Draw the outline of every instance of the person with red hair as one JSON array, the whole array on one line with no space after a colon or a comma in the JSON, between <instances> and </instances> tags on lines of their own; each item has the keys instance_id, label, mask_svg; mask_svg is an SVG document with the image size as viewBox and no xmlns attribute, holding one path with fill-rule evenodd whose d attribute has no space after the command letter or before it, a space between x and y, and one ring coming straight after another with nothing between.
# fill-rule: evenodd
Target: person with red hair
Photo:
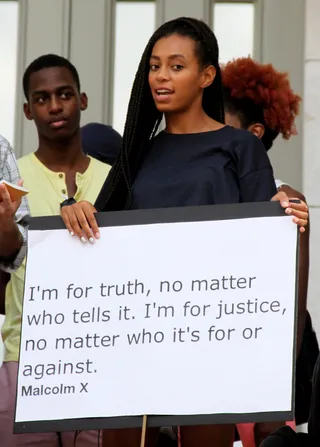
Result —
<instances>
[{"instance_id":1,"label":"person with red hair","mask_svg":"<svg viewBox=\"0 0 320 447\"><path fill-rule=\"evenodd\" d=\"M222 67L222 79L225 109L225 121L227 125L248 130L261 140L267 151L271 148L276 138L280 135L286 140L297 134L295 120L299 112L301 97L292 90L287 73L278 72L271 64L261 64L248 57L235 59L231 61ZM306 340L312 340L315 353L313 357L307 353L307 360L310 364L310 373L297 377L296 404L296 419L298 423L305 422L308 417L311 395L311 388L308 390L310 399L305 399L304 405L299 405L299 391L303 388L303 395L307 394L305 383L311 387L311 376L318 352L318 345L312 327L310 316L306 311L309 268L309 226L306 232L302 235L300 243L299 276L297 348L297 376L306 363ZM237 428L244 447L259 446L261 441L278 428L286 423L240 424ZM283 190L291 199L295 198L307 202L302 194L278 179L277 184L278 190ZM304 406L302 417L297 418L297 412L301 410L300 406Z\"/></svg>"},{"instance_id":2,"label":"person with red hair","mask_svg":"<svg viewBox=\"0 0 320 447\"><path fill-rule=\"evenodd\" d=\"M261 64L250 58L241 58L231 61L222 67L222 79L224 92L226 124L239 128L247 129L260 138L267 151L271 148L275 139L281 134L284 139L288 140L291 136L296 135L295 119L299 112L301 97L293 92L288 78L288 74L279 72L270 64Z\"/></svg>"}]
</instances>

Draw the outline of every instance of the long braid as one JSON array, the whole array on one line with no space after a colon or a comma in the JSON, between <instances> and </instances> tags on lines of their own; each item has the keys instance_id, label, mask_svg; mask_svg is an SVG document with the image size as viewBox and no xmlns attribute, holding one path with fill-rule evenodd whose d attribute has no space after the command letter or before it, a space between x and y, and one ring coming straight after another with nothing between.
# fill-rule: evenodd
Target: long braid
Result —
<instances>
[{"instance_id":1,"label":"long braid","mask_svg":"<svg viewBox=\"0 0 320 447\"><path fill-rule=\"evenodd\" d=\"M148 82L149 67L152 50L156 42L163 37L175 34L189 37L196 42L197 55L202 66L214 65L216 70L216 77L212 84L205 89L203 96L203 109L211 118L224 123L224 114L221 75L218 62L219 58L218 44L212 30L203 22L196 19L183 17L168 22L158 28L149 41L142 56L135 78L131 92L120 155L114 165L100 193L95 205L98 211L116 211L130 208L131 200L131 187L135 176L144 158L150 147L150 143L156 134L162 119L162 114L156 108Z\"/></svg>"},{"instance_id":2,"label":"long braid","mask_svg":"<svg viewBox=\"0 0 320 447\"><path fill-rule=\"evenodd\" d=\"M223 93L221 72L219 64L216 64L216 76L214 82L204 91L203 102L203 108L208 115L219 122L224 123ZM205 51L206 54L204 64L212 64L213 59L219 61L219 47L216 38L208 25L203 22L195 21L193 19L185 18L185 21L197 31L202 47Z\"/></svg>"},{"instance_id":3,"label":"long braid","mask_svg":"<svg viewBox=\"0 0 320 447\"><path fill-rule=\"evenodd\" d=\"M159 113L155 106L148 83L149 59L146 49L140 63L138 70L132 89L131 96L128 108L127 117L123 140L123 153L124 169L128 179L127 185L130 190L126 204L126 208L130 207L131 195L131 181L135 173L136 165L145 146L148 141L152 136L153 127ZM149 104L153 104L153 111L145 117L143 112L147 112L147 107L144 107L144 103ZM134 152L135 145L140 142L140 149ZM135 93L140 91L140 95ZM143 72L143 76L139 75Z\"/></svg>"},{"instance_id":4,"label":"long braid","mask_svg":"<svg viewBox=\"0 0 320 447\"><path fill-rule=\"evenodd\" d=\"M133 85L129 102L123 139L120 155L114 165L100 193L95 205L98 210L120 210L129 207L131 196L131 182L139 161L152 135L156 123L160 114L157 110L152 97L148 82L149 62L150 54L154 45L150 41L145 50L138 68Z\"/></svg>"}]
</instances>

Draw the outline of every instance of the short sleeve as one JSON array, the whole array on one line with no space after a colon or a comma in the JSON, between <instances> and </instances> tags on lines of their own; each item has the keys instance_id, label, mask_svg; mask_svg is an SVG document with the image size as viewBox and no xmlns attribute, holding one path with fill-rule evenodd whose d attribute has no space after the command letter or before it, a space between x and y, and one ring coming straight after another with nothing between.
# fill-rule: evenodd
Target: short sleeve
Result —
<instances>
[{"instance_id":1,"label":"short sleeve","mask_svg":"<svg viewBox=\"0 0 320 447\"><path fill-rule=\"evenodd\" d=\"M291 185L287 184L289 183L283 182L283 181L279 179L275 179L275 181L277 189L278 190L283 186L289 186L291 189Z\"/></svg>"},{"instance_id":2,"label":"short sleeve","mask_svg":"<svg viewBox=\"0 0 320 447\"><path fill-rule=\"evenodd\" d=\"M238 162L238 174L240 190L240 202L257 202L270 201L273 196L277 193L277 190L274 178L273 171L269 158L262 142L255 136L249 132L244 132L241 139L236 148L236 155Z\"/></svg>"}]
</instances>

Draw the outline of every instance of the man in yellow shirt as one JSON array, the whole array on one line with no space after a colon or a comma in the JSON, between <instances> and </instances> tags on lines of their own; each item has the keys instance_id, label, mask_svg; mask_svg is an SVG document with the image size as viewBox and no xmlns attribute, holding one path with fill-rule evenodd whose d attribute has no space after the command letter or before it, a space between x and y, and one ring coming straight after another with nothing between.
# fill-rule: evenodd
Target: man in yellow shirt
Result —
<instances>
[{"instance_id":1,"label":"man in yellow shirt","mask_svg":"<svg viewBox=\"0 0 320 447\"><path fill-rule=\"evenodd\" d=\"M19 160L18 164L25 187L29 189L28 201L31 216L42 216L59 215L63 206L82 200L94 202L110 170L110 166L85 155L81 147L80 122L81 111L87 109L87 98L85 93L81 93L79 77L76 68L67 60L57 55L44 55L32 62L25 72L23 79L23 87L27 102L23 105L26 119L33 120L37 128L39 144L37 150ZM4 362L0 370L0 444L6 447L27 446L56 447L60 446L67 447L97 447L99 443L99 431L86 431L78 433L48 433L13 435L13 426L20 339L22 305L25 269L25 260L20 268L12 275L6 290L6 315L2 330L2 336L5 348Z\"/></svg>"}]
</instances>

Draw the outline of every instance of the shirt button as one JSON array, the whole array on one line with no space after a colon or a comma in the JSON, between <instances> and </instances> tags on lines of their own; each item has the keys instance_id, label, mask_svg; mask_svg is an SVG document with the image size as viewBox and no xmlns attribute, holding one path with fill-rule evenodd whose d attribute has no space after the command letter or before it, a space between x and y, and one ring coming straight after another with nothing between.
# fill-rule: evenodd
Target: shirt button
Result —
<instances>
[{"instance_id":1,"label":"shirt button","mask_svg":"<svg viewBox=\"0 0 320 447\"><path fill-rule=\"evenodd\" d=\"M61 172L59 175L59 178L63 178L63 174Z\"/></svg>"},{"instance_id":2,"label":"shirt button","mask_svg":"<svg viewBox=\"0 0 320 447\"><path fill-rule=\"evenodd\" d=\"M66 194L66 190L64 188L62 191L63 194Z\"/></svg>"}]
</instances>

